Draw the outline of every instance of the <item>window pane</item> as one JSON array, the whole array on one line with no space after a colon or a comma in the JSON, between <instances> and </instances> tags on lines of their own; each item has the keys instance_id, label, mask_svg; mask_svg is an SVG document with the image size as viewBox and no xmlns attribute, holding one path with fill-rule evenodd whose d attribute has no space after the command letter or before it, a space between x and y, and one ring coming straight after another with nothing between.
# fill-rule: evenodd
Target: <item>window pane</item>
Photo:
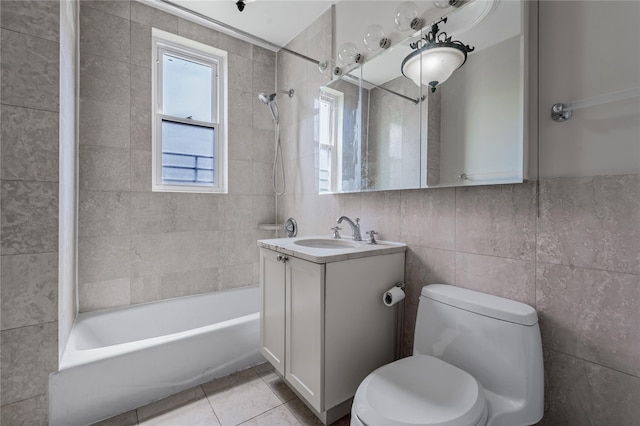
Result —
<instances>
[{"instance_id":1,"label":"window pane","mask_svg":"<svg viewBox=\"0 0 640 426\"><path fill-rule=\"evenodd\" d=\"M163 120L162 125L162 175L163 183L172 184L180 183L213 186L214 180L214 145L215 141L214 128L179 123Z\"/></svg>"},{"instance_id":2,"label":"window pane","mask_svg":"<svg viewBox=\"0 0 640 426\"><path fill-rule=\"evenodd\" d=\"M195 120L205 121L209 122L213 121L212 114L212 76L213 70L211 66L194 62L165 53L163 57L162 106L164 114L185 118L190 117Z\"/></svg>"}]
</instances>

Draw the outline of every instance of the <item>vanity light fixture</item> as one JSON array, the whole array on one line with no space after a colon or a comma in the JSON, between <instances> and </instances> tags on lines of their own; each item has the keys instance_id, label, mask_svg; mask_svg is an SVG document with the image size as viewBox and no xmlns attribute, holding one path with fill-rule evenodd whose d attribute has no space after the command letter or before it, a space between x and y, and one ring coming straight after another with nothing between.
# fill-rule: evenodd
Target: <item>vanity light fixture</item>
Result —
<instances>
[{"instance_id":1,"label":"vanity light fixture","mask_svg":"<svg viewBox=\"0 0 640 426\"><path fill-rule=\"evenodd\" d=\"M395 10L395 14L394 19L396 28L401 31L418 30L422 27L422 20L418 16L418 9L415 3L411 1L407 1L400 4Z\"/></svg>"},{"instance_id":2,"label":"vanity light fixture","mask_svg":"<svg viewBox=\"0 0 640 426\"><path fill-rule=\"evenodd\" d=\"M448 22L446 17L433 24L430 31L417 41L409 45L414 50L404 59L401 66L402 73L417 85L426 84L431 87L431 92L435 92L437 86L444 82L459 68L466 62L468 52L472 52L475 48L458 41L452 41L445 31L439 32L438 24Z\"/></svg>"},{"instance_id":3,"label":"vanity light fixture","mask_svg":"<svg viewBox=\"0 0 640 426\"><path fill-rule=\"evenodd\" d=\"M351 65L355 63L359 64L363 62L364 58L357 50L357 47L352 43L348 42L341 45L338 51L338 56L340 60L343 64L347 66Z\"/></svg>"},{"instance_id":4,"label":"vanity light fixture","mask_svg":"<svg viewBox=\"0 0 640 426\"><path fill-rule=\"evenodd\" d=\"M366 48L371 51L375 51L381 49L386 49L390 47L391 43L390 39L386 35L381 25L373 24L366 28L363 40L363 42Z\"/></svg>"},{"instance_id":5,"label":"vanity light fixture","mask_svg":"<svg viewBox=\"0 0 640 426\"><path fill-rule=\"evenodd\" d=\"M341 68L337 67L335 61L330 58L326 58L318 62L318 69L324 76L334 78L332 77L341 76L342 72Z\"/></svg>"}]
</instances>

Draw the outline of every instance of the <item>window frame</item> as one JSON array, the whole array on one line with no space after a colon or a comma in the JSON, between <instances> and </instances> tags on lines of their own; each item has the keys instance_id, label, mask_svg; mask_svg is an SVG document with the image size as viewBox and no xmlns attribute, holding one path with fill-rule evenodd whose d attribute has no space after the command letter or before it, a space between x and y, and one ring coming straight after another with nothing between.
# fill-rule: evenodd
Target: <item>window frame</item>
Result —
<instances>
[{"instance_id":1,"label":"window frame","mask_svg":"<svg viewBox=\"0 0 640 426\"><path fill-rule=\"evenodd\" d=\"M227 67L228 61L227 52L177 35L153 28L152 33L152 192L161 192L224 193L228 193L228 161L227 108L228 99L227 92ZM163 183L162 178L162 121L205 127L214 129L214 185ZM165 114L163 110L163 66L162 59L164 52L195 63L210 65L216 69L212 75L212 122L196 120Z\"/></svg>"},{"instance_id":2,"label":"window frame","mask_svg":"<svg viewBox=\"0 0 640 426\"><path fill-rule=\"evenodd\" d=\"M327 87L322 87L319 102L325 101L330 104L330 129L332 144L324 144L318 135L318 146L320 154L324 150L330 152L329 156L328 185L329 189L326 191L318 191L322 194L329 194L342 191L342 148L343 122L342 118L344 106L344 93ZM319 125L323 124L320 121Z\"/></svg>"}]
</instances>

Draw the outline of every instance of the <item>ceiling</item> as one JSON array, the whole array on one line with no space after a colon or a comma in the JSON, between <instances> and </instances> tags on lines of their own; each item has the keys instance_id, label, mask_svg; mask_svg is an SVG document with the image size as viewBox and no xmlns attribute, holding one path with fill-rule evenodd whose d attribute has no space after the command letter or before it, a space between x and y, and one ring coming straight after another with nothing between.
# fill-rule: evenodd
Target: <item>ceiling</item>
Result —
<instances>
[{"instance_id":1,"label":"ceiling","mask_svg":"<svg viewBox=\"0 0 640 426\"><path fill-rule=\"evenodd\" d=\"M239 12L235 4L236 0L171 0L172 2L263 39L279 46L284 46L313 22L325 11L340 0L286 0L282 1L261 0L245 1L246 5L243 12Z\"/></svg>"}]
</instances>

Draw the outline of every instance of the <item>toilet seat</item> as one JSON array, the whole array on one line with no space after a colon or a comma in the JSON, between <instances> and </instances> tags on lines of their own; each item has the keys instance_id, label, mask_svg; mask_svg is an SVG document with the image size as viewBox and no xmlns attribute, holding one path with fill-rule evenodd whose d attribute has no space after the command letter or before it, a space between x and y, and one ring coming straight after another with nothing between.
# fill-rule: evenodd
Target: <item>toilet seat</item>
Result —
<instances>
[{"instance_id":1,"label":"toilet seat","mask_svg":"<svg viewBox=\"0 0 640 426\"><path fill-rule=\"evenodd\" d=\"M417 425L440 426L469 426L484 425L488 411L483 389L474 377L462 370L437 358L425 355L414 355L380 367L364 379L356 393L353 405L353 412L363 424L370 426L383 425L413 426Z\"/></svg>"}]
</instances>

